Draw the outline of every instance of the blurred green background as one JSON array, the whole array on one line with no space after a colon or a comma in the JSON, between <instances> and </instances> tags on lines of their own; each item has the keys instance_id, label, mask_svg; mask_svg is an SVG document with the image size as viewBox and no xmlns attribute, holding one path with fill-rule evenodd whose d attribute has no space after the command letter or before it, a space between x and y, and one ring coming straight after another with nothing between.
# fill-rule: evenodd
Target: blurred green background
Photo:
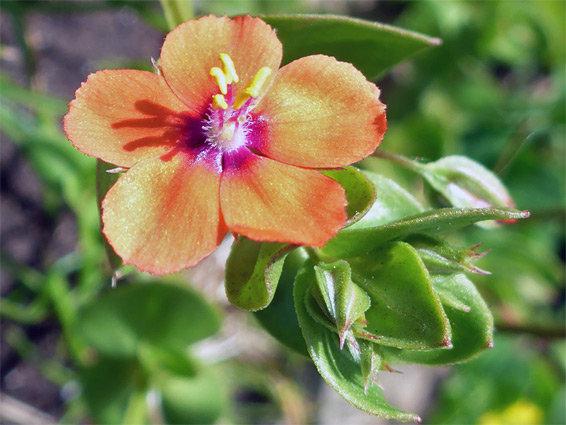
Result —
<instances>
[{"instance_id":1,"label":"blurred green background","mask_svg":"<svg viewBox=\"0 0 566 425\"><path fill-rule=\"evenodd\" d=\"M106 68L151 69L150 57L157 58L167 25L159 3L148 1L2 1L0 22L1 236L1 380L0 417L11 423L117 423L160 423L206 423L219 419L224 423L376 423L377 419L365 416L336 400L307 360L285 349L259 327L252 317L228 305L222 284L223 267L230 241L195 269L156 282L127 268L124 281L144 281L145 285L123 285L110 290L111 272L100 232L95 185L96 161L77 152L62 134L61 123L68 102L89 73ZM472 228L453 237L455 243L472 246L482 241L491 252L477 264L493 275L472 277L494 312L497 328L495 347L468 364L442 369L407 368L403 377L383 376L384 393L403 408L418 411L427 423L476 424L565 424L566 348L564 342L565 262L566 5L565 1L416 1L233 1L194 1L195 14L339 13L387 23L442 38L443 44L401 64L377 82L388 109L389 128L382 149L431 161L450 154L465 154L494 170L508 187L519 209L530 209L532 218L491 231ZM394 178L417 196L430 197L414 174L377 158L369 158L362 165Z\"/></svg>"}]
</instances>

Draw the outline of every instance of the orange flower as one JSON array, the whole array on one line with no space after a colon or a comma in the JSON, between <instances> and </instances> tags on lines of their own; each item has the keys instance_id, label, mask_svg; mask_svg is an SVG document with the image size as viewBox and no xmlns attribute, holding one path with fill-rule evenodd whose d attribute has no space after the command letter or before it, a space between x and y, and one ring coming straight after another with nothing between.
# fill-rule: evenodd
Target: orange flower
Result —
<instances>
[{"instance_id":1,"label":"orange flower","mask_svg":"<svg viewBox=\"0 0 566 425\"><path fill-rule=\"evenodd\" d=\"M161 51L161 75L135 70L106 70L91 74L78 90L64 119L64 130L75 147L86 154L128 169L108 192L102 204L103 233L125 263L155 274L171 273L196 264L216 248L228 230L259 241L276 241L320 247L342 227L346 219L344 190L339 184L315 170L345 166L360 160L373 152L381 141L386 128L385 107L379 100L379 90L351 65L323 55L305 57L280 68L283 47L271 27L260 19L244 16L233 18L208 16L182 24L168 34Z\"/></svg>"}]
</instances>

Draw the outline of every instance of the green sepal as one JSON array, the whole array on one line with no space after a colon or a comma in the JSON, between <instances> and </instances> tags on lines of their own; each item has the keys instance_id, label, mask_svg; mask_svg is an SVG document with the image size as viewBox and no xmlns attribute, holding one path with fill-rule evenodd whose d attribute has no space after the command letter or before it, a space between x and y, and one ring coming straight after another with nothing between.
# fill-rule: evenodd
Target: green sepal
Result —
<instances>
[{"instance_id":1,"label":"green sepal","mask_svg":"<svg viewBox=\"0 0 566 425\"><path fill-rule=\"evenodd\" d=\"M364 313L370 306L370 299L366 293L351 280L351 272L349 264L344 261L338 261L330 264L320 263L315 266L315 270L316 282L327 311L334 322L340 339L340 347L343 347L345 340L345 333L349 330L353 323L362 317Z\"/></svg>"},{"instance_id":2,"label":"green sepal","mask_svg":"<svg viewBox=\"0 0 566 425\"><path fill-rule=\"evenodd\" d=\"M430 37L414 32L388 25L344 16L324 15L267 15L261 17L277 31L277 35L284 47L282 65L294 60L311 55L324 54L352 64L358 69L370 80L375 80L398 63L409 58L418 53L441 43L439 39Z\"/></svg>"},{"instance_id":3,"label":"green sepal","mask_svg":"<svg viewBox=\"0 0 566 425\"><path fill-rule=\"evenodd\" d=\"M299 272L294 285L294 294L295 306L299 323L307 345L309 353L322 377L342 398L355 407L369 414L385 418L408 422L409 421L420 422L420 418L416 415L402 411L392 406L386 401L382 391L378 386L371 386L365 393L364 386L364 378L362 374L360 365L352 356L348 350L341 350L336 332L326 328L313 319L305 307L305 301L316 284L316 278L312 262L308 259Z\"/></svg>"},{"instance_id":4,"label":"green sepal","mask_svg":"<svg viewBox=\"0 0 566 425\"><path fill-rule=\"evenodd\" d=\"M348 204L346 210L348 217L344 227L348 227L357 222L369 211L376 199L376 195L374 187L370 181L364 175L364 174L354 167L349 166L342 169L323 171L323 174L335 180L344 188Z\"/></svg>"},{"instance_id":5,"label":"green sepal","mask_svg":"<svg viewBox=\"0 0 566 425\"><path fill-rule=\"evenodd\" d=\"M474 263L490 251L480 253L475 252L482 244L469 248L464 248L456 247L440 239L424 235L416 235L404 240L410 244L416 249L428 270L430 274L445 274L466 273L489 274L491 273L474 266Z\"/></svg>"},{"instance_id":6,"label":"green sepal","mask_svg":"<svg viewBox=\"0 0 566 425\"><path fill-rule=\"evenodd\" d=\"M372 306L365 312L366 324L365 331L374 337L376 344L422 350L450 347L451 335L450 325L440 302L433 289L430 275L415 249L405 242L394 242L387 244L368 255L352 261L352 279L370 296Z\"/></svg>"},{"instance_id":7,"label":"green sepal","mask_svg":"<svg viewBox=\"0 0 566 425\"><path fill-rule=\"evenodd\" d=\"M378 345L364 340L359 341L361 353L361 369L364 380L364 390L366 394L370 386L374 385L378 385L378 372L382 369L383 361L382 357L378 352Z\"/></svg>"},{"instance_id":8,"label":"green sepal","mask_svg":"<svg viewBox=\"0 0 566 425\"><path fill-rule=\"evenodd\" d=\"M525 218L529 216L528 211L522 211L506 208L482 208L478 209L444 208L428 211L402 219L386 225L366 228L348 228L343 230L334 238L328 241L322 251L324 255L340 258L351 258L365 254L389 241L402 238L414 234L440 235L480 221L489 220L505 220Z\"/></svg>"},{"instance_id":9,"label":"green sepal","mask_svg":"<svg viewBox=\"0 0 566 425\"><path fill-rule=\"evenodd\" d=\"M484 350L493 346L493 317L487 305L471 281L463 273L451 276L439 276L432 281L435 289L444 293L449 293L463 305L468 306L468 309L461 309L443 301L445 311L450 321L452 330L452 349L446 350L417 351L383 348L384 355L389 361L394 362L418 363L432 366L453 364L467 361L477 356Z\"/></svg>"},{"instance_id":10,"label":"green sepal","mask_svg":"<svg viewBox=\"0 0 566 425\"><path fill-rule=\"evenodd\" d=\"M308 257L306 255L303 249L296 249L289 253L284 263L278 286L272 301L267 308L253 313L256 318L263 327L278 341L302 355L308 357L308 351L297 320L293 297L293 286L297 273Z\"/></svg>"},{"instance_id":11,"label":"green sepal","mask_svg":"<svg viewBox=\"0 0 566 425\"><path fill-rule=\"evenodd\" d=\"M296 246L284 243L257 242L241 236L233 244L226 265L225 287L227 296L230 302L237 307L245 310L254 311L260 310L268 306L273 298L282 272L285 259L287 255Z\"/></svg>"}]
</instances>

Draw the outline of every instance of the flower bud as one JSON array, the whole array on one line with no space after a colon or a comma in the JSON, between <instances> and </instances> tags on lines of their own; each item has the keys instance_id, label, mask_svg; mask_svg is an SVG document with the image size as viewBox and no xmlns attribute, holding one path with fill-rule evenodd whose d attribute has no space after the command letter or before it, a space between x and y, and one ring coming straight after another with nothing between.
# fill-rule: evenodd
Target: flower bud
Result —
<instances>
[{"instance_id":1,"label":"flower bud","mask_svg":"<svg viewBox=\"0 0 566 425\"><path fill-rule=\"evenodd\" d=\"M507 190L498 177L482 165L464 156L449 156L427 164L419 164L418 170L424 179L452 205L456 207L473 208L506 207L513 208L515 205ZM494 222L482 222L477 225L484 227L494 227ZM516 220L504 220L508 222Z\"/></svg>"}]
</instances>

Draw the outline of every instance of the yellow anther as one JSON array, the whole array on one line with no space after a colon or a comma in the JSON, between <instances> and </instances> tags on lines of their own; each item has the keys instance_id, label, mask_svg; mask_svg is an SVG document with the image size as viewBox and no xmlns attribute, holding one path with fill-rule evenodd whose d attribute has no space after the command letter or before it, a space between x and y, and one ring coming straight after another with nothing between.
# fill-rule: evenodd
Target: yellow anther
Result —
<instances>
[{"instance_id":1,"label":"yellow anther","mask_svg":"<svg viewBox=\"0 0 566 425\"><path fill-rule=\"evenodd\" d=\"M212 105L212 109L214 110L221 109L225 110L229 107L223 95L221 94L217 94L212 96L213 100Z\"/></svg>"},{"instance_id":2,"label":"yellow anther","mask_svg":"<svg viewBox=\"0 0 566 425\"><path fill-rule=\"evenodd\" d=\"M244 91L248 93L252 97L256 97L259 95L261 88L269 76L272 72L271 68L266 67L262 67L256 74L248 85Z\"/></svg>"},{"instance_id":3,"label":"yellow anther","mask_svg":"<svg viewBox=\"0 0 566 425\"><path fill-rule=\"evenodd\" d=\"M251 98L254 97L254 98L259 96L261 89L267 79L272 72L270 68L264 67L257 72L248 85L243 91L238 94L234 103L234 109L238 109L243 106L246 101Z\"/></svg>"},{"instance_id":4,"label":"yellow anther","mask_svg":"<svg viewBox=\"0 0 566 425\"><path fill-rule=\"evenodd\" d=\"M231 58L228 54L224 53L220 53L219 58L223 64L223 71L226 78L227 85L233 82L239 82L239 78L236 71L234 64Z\"/></svg>"},{"instance_id":5,"label":"yellow anther","mask_svg":"<svg viewBox=\"0 0 566 425\"><path fill-rule=\"evenodd\" d=\"M220 90L223 95L227 94L227 81L226 77L224 73L220 68L216 67L212 67L210 70L209 75L215 78L217 84Z\"/></svg>"}]
</instances>

